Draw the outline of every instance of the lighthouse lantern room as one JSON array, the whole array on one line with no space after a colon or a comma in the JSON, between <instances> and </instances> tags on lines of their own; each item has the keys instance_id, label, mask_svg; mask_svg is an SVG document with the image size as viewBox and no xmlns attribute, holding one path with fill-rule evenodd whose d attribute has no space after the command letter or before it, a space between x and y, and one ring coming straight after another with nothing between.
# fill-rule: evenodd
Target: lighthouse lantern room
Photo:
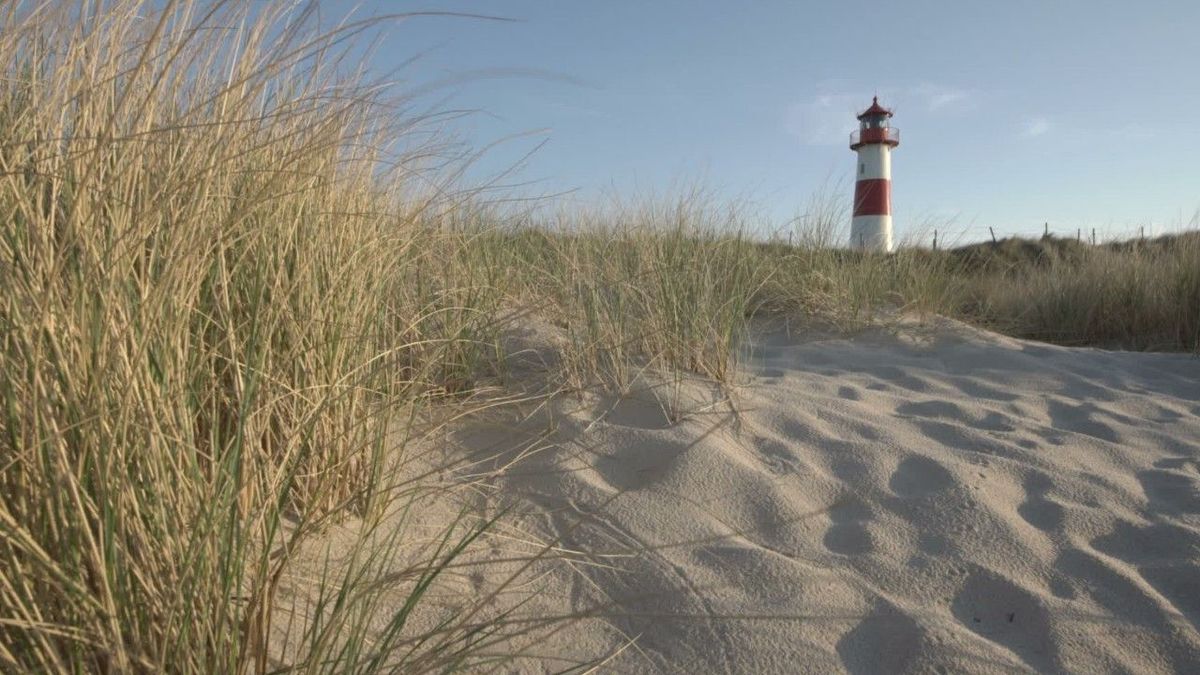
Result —
<instances>
[{"instance_id":1,"label":"lighthouse lantern room","mask_svg":"<svg viewBox=\"0 0 1200 675\"><path fill-rule=\"evenodd\" d=\"M860 128L851 134L849 147L857 153L857 167L850 246L856 249L878 252L891 252L893 244L893 234L891 210L891 150L899 145L899 130L890 126L891 111L881 106L875 96L871 106L856 117L860 122Z\"/></svg>"}]
</instances>

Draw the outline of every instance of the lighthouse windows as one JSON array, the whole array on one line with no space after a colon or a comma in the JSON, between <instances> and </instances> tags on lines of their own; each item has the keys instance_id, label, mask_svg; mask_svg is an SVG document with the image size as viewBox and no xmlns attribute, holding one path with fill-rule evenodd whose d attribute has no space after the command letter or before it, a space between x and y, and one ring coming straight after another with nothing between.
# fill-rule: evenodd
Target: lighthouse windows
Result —
<instances>
[{"instance_id":1,"label":"lighthouse windows","mask_svg":"<svg viewBox=\"0 0 1200 675\"><path fill-rule=\"evenodd\" d=\"M860 169L859 174L864 176L865 172L865 163L860 163Z\"/></svg>"}]
</instances>

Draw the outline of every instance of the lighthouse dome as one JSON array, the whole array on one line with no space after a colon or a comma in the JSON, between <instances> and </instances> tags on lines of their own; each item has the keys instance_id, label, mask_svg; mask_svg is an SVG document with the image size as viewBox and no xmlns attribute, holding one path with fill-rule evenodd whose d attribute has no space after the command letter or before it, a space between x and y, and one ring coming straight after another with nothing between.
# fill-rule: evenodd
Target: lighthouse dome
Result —
<instances>
[{"instance_id":1,"label":"lighthouse dome","mask_svg":"<svg viewBox=\"0 0 1200 675\"><path fill-rule=\"evenodd\" d=\"M893 115L892 111L880 105L876 95L873 99L872 105L856 117L859 121L864 120L864 118L881 116L890 117Z\"/></svg>"}]
</instances>

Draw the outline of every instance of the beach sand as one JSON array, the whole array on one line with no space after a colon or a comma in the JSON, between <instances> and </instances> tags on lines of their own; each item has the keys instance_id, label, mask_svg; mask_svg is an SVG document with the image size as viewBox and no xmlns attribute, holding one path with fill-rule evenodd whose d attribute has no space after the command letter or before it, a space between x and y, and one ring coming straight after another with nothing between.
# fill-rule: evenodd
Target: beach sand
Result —
<instances>
[{"instance_id":1,"label":"beach sand","mask_svg":"<svg viewBox=\"0 0 1200 675\"><path fill-rule=\"evenodd\" d=\"M781 327L758 330L744 362L744 383L729 402L717 389L693 383L616 398L563 398L518 426L476 424L455 433L461 444L511 460L514 446L534 451L493 483L496 497L514 506L521 528L561 553L524 586L534 597L517 612L533 616L576 615L565 627L526 646L519 670L552 671L605 654L615 654L599 667L604 672L764 673L821 672L1200 672L1200 358L1066 348L1007 338L949 320L845 336L794 334ZM684 413L675 420L658 400L681 397Z\"/></svg>"}]
</instances>

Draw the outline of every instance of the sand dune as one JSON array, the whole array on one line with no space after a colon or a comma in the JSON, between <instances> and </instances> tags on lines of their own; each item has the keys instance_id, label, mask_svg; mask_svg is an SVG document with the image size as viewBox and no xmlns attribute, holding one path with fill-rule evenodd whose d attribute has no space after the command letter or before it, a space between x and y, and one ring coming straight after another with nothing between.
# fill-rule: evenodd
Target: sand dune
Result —
<instances>
[{"instance_id":1,"label":"sand dune","mask_svg":"<svg viewBox=\"0 0 1200 675\"><path fill-rule=\"evenodd\" d=\"M962 672L1075 671L1200 672L1200 361L1193 357L1061 348L1011 339L944 321L935 328L907 327L849 337L792 337L782 328L760 333L746 361L747 383L737 396L735 415L715 391L689 385L690 414L673 422L648 393L621 400L563 401L551 420L547 447L506 475L501 489L526 505L525 527L579 555L570 572L555 564L541 581L537 612L577 612L588 616L530 649L537 655L581 659L628 646L603 667L626 672ZM562 662L530 662L529 669L558 668ZM472 444L489 437L488 430L475 428Z\"/></svg>"}]
</instances>

